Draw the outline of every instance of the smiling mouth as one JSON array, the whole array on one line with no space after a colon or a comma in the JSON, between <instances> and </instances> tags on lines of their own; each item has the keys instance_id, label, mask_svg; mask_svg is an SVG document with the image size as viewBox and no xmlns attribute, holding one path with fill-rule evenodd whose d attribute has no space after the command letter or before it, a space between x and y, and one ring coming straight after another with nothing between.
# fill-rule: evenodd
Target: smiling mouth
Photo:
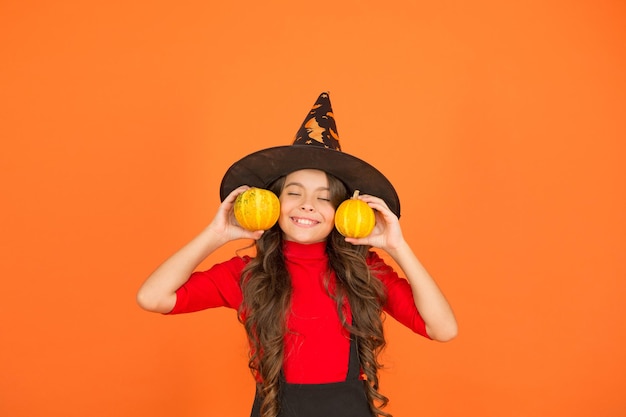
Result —
<instances>
[{"instance_id":1,"label":"smiling mouth","mask_svg":"<svg viewBox=\"0 0 626 417\"><path fill-rule=\"evenodd\" d=\"M292 221L297 224L307 226L311 226L319 224L320 222L313 220L304 218L292 217Z\"/></svg>"}]
</instances>

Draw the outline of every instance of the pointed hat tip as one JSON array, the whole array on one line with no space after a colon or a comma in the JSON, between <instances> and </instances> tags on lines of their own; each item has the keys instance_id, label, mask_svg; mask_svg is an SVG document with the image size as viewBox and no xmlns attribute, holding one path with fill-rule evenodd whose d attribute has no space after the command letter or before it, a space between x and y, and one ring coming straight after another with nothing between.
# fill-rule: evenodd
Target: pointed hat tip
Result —
<instances>
[{"instance_id":1,"label":"pointed hat tip","mask_svg":"<svg viewBox=\"0 0 626 417\"><path fill-rule=\"evenodd\" d=\"M310 112L308 112L306 117L295 136L294 145L310 145L328 148L340 151L341 149L336 125L328 92L322 92L319 96Z\"/></svg>"}]
</instances>

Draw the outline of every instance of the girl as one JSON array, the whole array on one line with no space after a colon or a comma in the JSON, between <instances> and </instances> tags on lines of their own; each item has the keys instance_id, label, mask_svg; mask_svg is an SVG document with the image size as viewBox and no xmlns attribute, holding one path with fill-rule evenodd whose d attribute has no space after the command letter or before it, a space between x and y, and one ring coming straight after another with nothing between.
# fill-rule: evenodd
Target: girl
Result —
<instances>
[{"instance_id":1,"label":"girl","mask_svg":"<svg viewBox=\"0 0 626 417\"><path fill-rule=\"evenodd\" d=\"M381 315L386 312L417 333L434 340L449 341L457 335L457 325L454 315L443 294L405 241L399 224L400 206L395 189L383 175L368 163L341 151L328 94L323 92L305 120L292 145L266 149L244 157L227 171L220 189L222 202L214 219L200 234L156 269L140 288L137 297L140 306L149 311L174 314L221 306L237 309L250 341L249 365L258 386L250 417L355 417L390 416L382 410L389 400L379 391L378 371L381 367L377 357L385 345ZM235 198L251 186L268 188L278 195L281 207L278 223L267 231L247 231L239 226L232 215ZM334 227L335 209L357 189L363 193L358 197L376 211L376 226L370 235L361 239L343 238ZM219 247L235 239L254 239L256 257L235 257L204 272L194 271L201 262ZM400 278L370 247L385 250L401 268L407 279Z\"/></svg>"}]
</instances>

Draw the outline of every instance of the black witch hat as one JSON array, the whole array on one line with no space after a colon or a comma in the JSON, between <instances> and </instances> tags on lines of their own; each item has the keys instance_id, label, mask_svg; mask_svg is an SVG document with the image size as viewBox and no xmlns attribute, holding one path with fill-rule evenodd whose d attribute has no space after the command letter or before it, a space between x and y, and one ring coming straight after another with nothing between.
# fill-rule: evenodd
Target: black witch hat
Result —
<instances>
[{"instance_id":1,"label":"black witch hat","mask_svg":"<svg viewBox=\"0 0 626 417\"><path fill-rule=\"evenodd\" d=\"M266 188L273 182L280 177L301 169L318 169L333 175L345 184L351 196L356 189L362 194L368 194L382 198L396 215L400 218L400 203L396 190L387 178L373 166L363 160L341 151L334 115L331 106L329 95L325 92L321 94L299 129L292 145L274 147L261 150L246 156L233 164L224 175L220 188L220 197L222 201L236 188L242 185L248 185L253 187Z\"/></svg>"}]
</instances>

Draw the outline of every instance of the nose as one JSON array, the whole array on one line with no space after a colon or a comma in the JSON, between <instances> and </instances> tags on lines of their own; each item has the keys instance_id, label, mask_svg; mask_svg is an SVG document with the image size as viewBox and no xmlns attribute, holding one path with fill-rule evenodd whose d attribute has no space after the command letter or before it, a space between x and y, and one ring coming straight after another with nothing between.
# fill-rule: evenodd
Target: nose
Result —
<instances>
[{"instance_id":1,"label":"nose","mask_svg":"<svg viewBox=\"0 0 626 417\"><path fill-rule=\"evenodd\" d=\"M299 208L303 211L312 212L314 211L314 207L311 205L307 203L305 203Z\"/></svg>"},{"instance_id":2,"label":"nose","mask_svg":"<svg viewBox=\"0 0 626 417\"><path fill-rule=\"evenodd\" d=\"M311 212L315 210L314 204L311 202L309 198L307 198L303 201L302 201L300 209L303 211Z\"/></svg>"}]
</instances>

